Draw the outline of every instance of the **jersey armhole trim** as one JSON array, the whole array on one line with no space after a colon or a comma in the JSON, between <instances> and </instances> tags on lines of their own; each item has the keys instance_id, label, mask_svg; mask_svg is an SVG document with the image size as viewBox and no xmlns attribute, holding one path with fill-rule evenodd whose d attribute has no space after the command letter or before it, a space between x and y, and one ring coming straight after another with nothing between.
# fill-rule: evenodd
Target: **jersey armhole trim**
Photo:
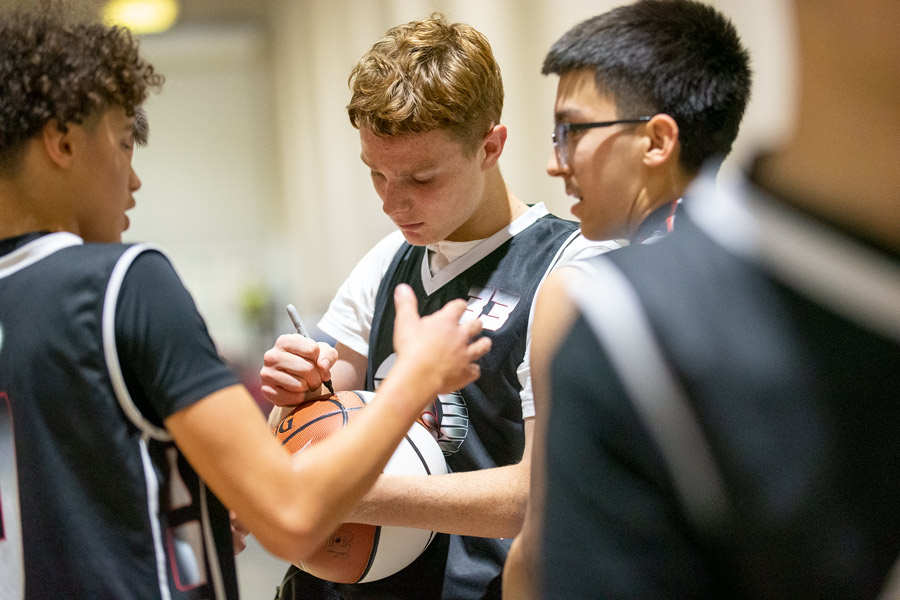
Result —
<instances>
[{"instance_id":1,"label":"jersey armhole trim","mask_svg":"<svg viewBox=\"0 0 900 600\"><path fill-rule=\"evenodd\" d=\"M694 526L706 535L717 536L730 519L731 510L724 483L705 435L685 392L675 376L661 350L635 290L621 271L607 259L584 263L584 271L590 272L590 279L569 287L568 291L606 352L627 393L641 421L659 449L681 503Z\"/></svg>"},{"instance_id":2,"label":"jersey armhole trim","mask_svg":"<svg viewBox=\"0 0 900 600\"><path fill-rule=\"evenodd\" d=\"M137 244L128 248L119 258L111 273L105 294L102 315L102 339L106 365L118 403L129 420L143 433L154 440L167 442L172 441L172 437L166 429L155 425L145 418L135 404L127 388L119 359L115 333L115 322L118 298L126 273L137 257L144 252L153 251L166 255L160 248L149 244Z\"/></svg>"}]
</instances>

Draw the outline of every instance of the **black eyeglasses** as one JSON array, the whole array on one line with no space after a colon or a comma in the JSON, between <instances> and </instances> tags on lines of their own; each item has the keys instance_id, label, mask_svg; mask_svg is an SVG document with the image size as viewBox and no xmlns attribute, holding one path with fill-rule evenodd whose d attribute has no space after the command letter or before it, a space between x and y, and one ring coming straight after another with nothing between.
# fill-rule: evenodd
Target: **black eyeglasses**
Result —
<instances>
[{"instance_id":1,"label":"black eyeglasses","mask_svg":"<svg viewBox=\"0 0 900 600\"><path fill-rule=\"evenodd\" d=\"M634 118L599 122L577 123L561 123L557 124L552 134L552 138L559 167L564 169L568 167L568 134L573 131L579 131L594 128L611 126L621 124L632 124L646 122L653 118L651 116L643 116Z\"/></svg>"}]
</instances>

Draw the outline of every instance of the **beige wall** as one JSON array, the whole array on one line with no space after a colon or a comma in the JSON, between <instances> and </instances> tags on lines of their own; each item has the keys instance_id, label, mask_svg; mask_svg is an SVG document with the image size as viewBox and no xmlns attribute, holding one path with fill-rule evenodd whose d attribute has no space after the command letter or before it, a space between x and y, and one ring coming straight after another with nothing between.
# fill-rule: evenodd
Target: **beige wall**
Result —
<instances>
[{"instance_id":1,"label":"beige wall","mask_svg":"<svg viewBox=\"0 0 900 600\"><path fill-rule=\"evenodd\" d=\"M256 363L276 332L290 329L282 305L295 302L311 327L357 259L392 227L370 185L367 170L358 159L358 136L346 118L347 76L354 62L390 26L441 11L451 20L472 23L490 39L504 75L506 94L504 117L510 137L500 166L513 190L527 202L545 201L554 212L568 217L568 203L561 184L543 172L549 151L555 78L540 76L541 61L550 44L575 23L620 3L603 0L272 0L272 18L267 26L237 24L204 28L183 28L142 40L145 53L168 78L163 93L150 99L151 142L134 160L144 182L127 239L156 241L169 250L226 357ZM735 150L739 156L783 125L788 114L784 0L720 0L713 3L732 17L754 57L755 81L754 96ZM260 298L273 312L253 321L243 315L248 296Z\"/></svg>"}]
</instances>

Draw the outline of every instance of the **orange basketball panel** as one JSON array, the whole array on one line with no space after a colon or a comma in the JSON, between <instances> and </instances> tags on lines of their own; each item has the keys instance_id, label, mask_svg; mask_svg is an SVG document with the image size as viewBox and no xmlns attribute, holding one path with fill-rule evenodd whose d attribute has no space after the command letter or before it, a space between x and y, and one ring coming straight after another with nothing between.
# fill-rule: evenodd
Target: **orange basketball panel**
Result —
<instances>
[{"instance_id":1,"label":"orange basketball panel","mask_svg":"<svg viewBox=\"0 0 900 600\"><path fill-rule=\"evenodd\" d=\"M315 444L346 426L353 414L366 404L354 393L341 391L333 395L324 396L310 400L298 406L281 420L274 430L277 439L290 453L296 453L311 443Z\"/></svg>"},{"instance_id":2,"label":"orange basketball panel","mask_svg":"<svg viewBox=\"0 0 900 600\"><path fill-rule=\"evenodd\" d=\"M313 399L298 406L277 425L274 431L276 437L289 452L296 453L310 444L315 444L346 426L357 410L366 404L355 392L341 391L335 394ZM359 581L368 570L380 527L353 523L342 523L332 534L323 546L307 560L296 566L321 579L341 583L353 583Z\"/></svg>"}]
</instances>

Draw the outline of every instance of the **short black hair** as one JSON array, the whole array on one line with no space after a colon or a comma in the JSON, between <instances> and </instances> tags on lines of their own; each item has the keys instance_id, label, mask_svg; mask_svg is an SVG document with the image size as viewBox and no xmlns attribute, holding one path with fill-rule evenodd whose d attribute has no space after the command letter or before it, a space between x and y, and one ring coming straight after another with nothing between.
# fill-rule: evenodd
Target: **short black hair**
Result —
<instances>
[{"instance_id":1,"label":"short black hair","mask_svg":"<svg viewBox=\"0 0 900 600\"><path fill-rule=\"evenodd\" d=\"M750 96L751 78L750 57L731 21L712 7L692 0L640 0L580 22L554 43L544 61L542 74L561 74L580 69L594 69L597 89L613 98L620 118L660 113L668 114L678 123L681 148L681 164L687 173L694 175L709 157L727 155L730 151Z\"/></svg>"},{"instance_id":2,"label":"short black hair","mask_svg":"<svg viewBox=\"0 0 900 600\"><path fill-rule=\"evenodd\" d=\"M55 119L64 132L67 124L79 124L110 106L121 106L129 116L134 116L151 89L160 89L164 79L138 53L138 43L128 29L78 20L61 5L53 2L42 2L30 10L18 9L0 16L0 146L0 170L8 171L16 167L26 142L38 134L48 122ZM145 116L141 115L135 131L137 143L142 143L147 132Z\"/></svg>"}]
</instances>

